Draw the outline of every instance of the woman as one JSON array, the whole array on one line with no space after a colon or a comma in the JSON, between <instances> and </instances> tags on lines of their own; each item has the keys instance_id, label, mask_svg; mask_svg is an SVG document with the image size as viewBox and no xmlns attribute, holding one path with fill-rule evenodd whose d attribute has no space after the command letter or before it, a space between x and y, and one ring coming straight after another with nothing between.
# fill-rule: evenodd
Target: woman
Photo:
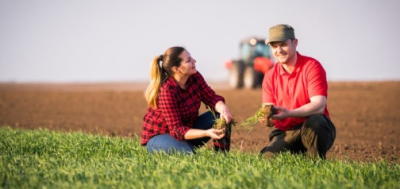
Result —
<instances>
[{"instance_id":1,"label":"woman","mask_svg":"<svg viewBox=\"0 0 400 189\"><path fill-rule=\"evenodd\" d=\"M196 60L191 57L190 53L182 47L172 47L166 50L164 54L154 58L151 66L150 73L151 81L145 93L145 97L149 107L144 117L141 138L141 145L146 145L148 151L152 153L155 151L163 151L167 153L178 152L190 154L195 152L195 148L201 147L212 138L214 141L214 149L217 150L229 151L230 143L230 134L224 130L212 129L215 119L211 112L207 112L199 116L199 109L202 102L215 110L224 119L229 123L232 119L229 111L224 102L224 98L216 94L208 85L202 76L196 69ZM222 143L217 139L222 139L229 142Z\"/></svg>"}]
</instances>

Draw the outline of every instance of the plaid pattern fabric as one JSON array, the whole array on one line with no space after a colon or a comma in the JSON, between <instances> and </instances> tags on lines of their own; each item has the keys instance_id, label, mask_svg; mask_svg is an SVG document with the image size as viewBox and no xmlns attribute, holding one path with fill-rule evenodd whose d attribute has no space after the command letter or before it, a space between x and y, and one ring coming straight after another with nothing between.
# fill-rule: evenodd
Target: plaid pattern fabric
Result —
<instances>
[{"instance_id":1,"label":"plaid pattern fabric","mask_svg":"<svg viewBox=\"0 0 400 189\"><path fill-rule=\"evenodd\" d=\"M219 101L224 101L224 98L216 94L208 85L201 74L198 72L188 78L186 85L186 90L181 89L173 77L170 77L161 85L157 102L158 109L148 108L143 120L141 139L141 145L145 145L151 137L161 134L169 134L174 138L178 140L184 140L184 136L189 129L193 127L193 124L197 119L201 102L211 107L215 107L215 104Z\"/></svg>"}]
</instances>

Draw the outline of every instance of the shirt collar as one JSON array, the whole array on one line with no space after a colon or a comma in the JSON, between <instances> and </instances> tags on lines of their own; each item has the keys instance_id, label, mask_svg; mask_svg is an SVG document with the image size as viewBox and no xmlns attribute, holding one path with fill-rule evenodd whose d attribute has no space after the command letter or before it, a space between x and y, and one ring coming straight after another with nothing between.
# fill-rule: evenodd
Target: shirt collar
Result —
<instances>
[{"instance_id":1,"label":"shirt collar","mask_svg":"<svg viewBox=\"0 0 400 189\"><path fill-rule=\"evenodd\" d=\"M176 80L175 80L173 76L168 76L168 77L164 83L163 86L165 83L165 85L178 88L179 89L184 90L180 88ZM186 83L186 86L189 86L191 83L193 79L193 75L189 76L189 77Z\"/></svg>"},{"instance_id":2,"label":"shirt collar","mask_svg":"<svg viewBox=\"0 0 400 189\"><path fill-rule=\"evenodd\" d=\"M296 73L299 72L301 67L303 63L302 59L302 55L297 52L296 51L297 56L297 60L296 63L295 68L292 73ZM288 74L283 67L281 63L277 64L279 65L279 74L281 75Z\"/></svg>"},{"instance_id":3,"label":"shirt collar","mask_svg":"<svg viewBox=\"0 0 400 189\"><path fill-rule=\"evenodd\" d=\"M178 84L172 76L168 76L168 77L162 84L163 87L167 87L168 88L173 87L171 88L178 87Z\"/></svg>"}]
</instances>

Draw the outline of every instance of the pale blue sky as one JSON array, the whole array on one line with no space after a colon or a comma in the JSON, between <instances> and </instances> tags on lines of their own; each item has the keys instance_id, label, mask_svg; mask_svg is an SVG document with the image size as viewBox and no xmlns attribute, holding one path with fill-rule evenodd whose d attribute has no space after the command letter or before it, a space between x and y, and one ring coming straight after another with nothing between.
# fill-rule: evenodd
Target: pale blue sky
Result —
<instances>
[{"instance_id":1,"label":"pale blue sky","mask_svg":"<svg viewBox=\"0 0 400 189\"><path fill-rule=\"evenodd\" d=\"M347 80L400 80L400 61L397 57L400 53L400 0L333 0L321 1L317 0L255 1L210 0L194 1L162 1L148 0L144 1L74 0L57 1L49 0L0 0L0 82L96 82L119 81L149 81L149 64L154 56L161 54L169 47L178 45L186 47L197 61L198 70L209 80L227 80L228 73L223 66L223 61L238 57L238 44L241 39L251 36L267 37L269 27L282 23L290 24L295 28L296 36L299 40L298 52L318 59L324 66L330 81Z\"/></svg>"}]
</instances>

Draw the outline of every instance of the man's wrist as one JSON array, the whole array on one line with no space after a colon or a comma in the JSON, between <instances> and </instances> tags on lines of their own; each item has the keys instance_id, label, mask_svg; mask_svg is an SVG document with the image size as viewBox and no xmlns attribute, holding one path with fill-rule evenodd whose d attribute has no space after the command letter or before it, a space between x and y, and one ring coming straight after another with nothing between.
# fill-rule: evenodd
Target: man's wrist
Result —
<instances>
[{"instance_id":1,"label":"man's wrist","mask_svg":"<svg viewBox=\"0 0 400 189\"><path fill-rule=\"evenodd\" d=\"M294 110L288 110L287 113L287 118L292 117L296 117L296 111Z\"/></svg>"}]
</instances>

